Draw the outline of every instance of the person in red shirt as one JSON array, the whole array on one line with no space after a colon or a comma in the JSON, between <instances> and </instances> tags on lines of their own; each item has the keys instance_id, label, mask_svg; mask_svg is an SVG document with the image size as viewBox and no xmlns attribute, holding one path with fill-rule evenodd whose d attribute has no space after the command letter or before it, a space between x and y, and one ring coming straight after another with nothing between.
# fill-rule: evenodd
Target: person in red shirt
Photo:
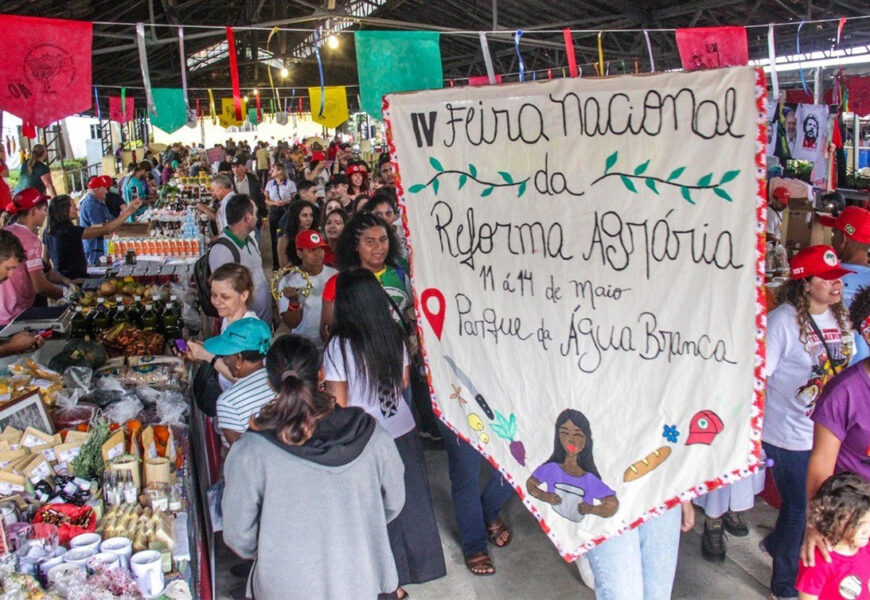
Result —
<instances>
[{"instance_id":1,"label":"person in red shirt","mask_svg":"<svg viewBox=\"0 0 870 600\"><path fill-rule=\"evenodd\" d=\"M845 598L852 600L870 600L870 546L870 483L852 472L843 472L826 479L809 506L809 523L831 542L833 548L826 562L820 550L816 549L812 564L800 564L795 586L799 592L799 600L838 600Z\"/></svg>"}]
</instances>

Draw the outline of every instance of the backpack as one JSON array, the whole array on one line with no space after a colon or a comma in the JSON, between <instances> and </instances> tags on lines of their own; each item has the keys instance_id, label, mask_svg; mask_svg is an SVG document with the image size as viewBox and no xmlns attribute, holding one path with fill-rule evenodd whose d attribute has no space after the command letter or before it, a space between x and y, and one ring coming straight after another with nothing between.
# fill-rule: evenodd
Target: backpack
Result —
<instances>
[{"instance_id":1,"label":"backpack","mask_svg":"<svg viewBox=\"0 0 870 600\"><path fill-rule=\"evenodd\" d=\"M224 237L219 237L211 244L205 254L198 259L194 265L193 274L200 308L205 315L211 317L218 317L217 311L210 301L211 292L209 282L212 273L209 263L209 254L211 249L216 245L222 245L228 248L231 252L235 263L240 263L240 252L236 245L230 240Z\"/></svg>"}]
</instances>

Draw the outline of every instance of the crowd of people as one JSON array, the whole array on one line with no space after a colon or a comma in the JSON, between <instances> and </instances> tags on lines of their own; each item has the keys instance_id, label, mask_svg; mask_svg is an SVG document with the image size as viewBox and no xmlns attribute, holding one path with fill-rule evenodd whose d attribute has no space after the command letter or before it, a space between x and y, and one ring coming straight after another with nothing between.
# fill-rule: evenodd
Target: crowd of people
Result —
<instances>
[{"instance_id":1,"label":"crowd of people","mask_svg":"<svg viewBox=\"0 0 870 600\"><path fill-rule=\"evenodd\" d=\"M495 470L481 490L482 457L434 416L417 340L406 244L388 155L369 165L345 142L328 145L225 143L209 150L177 144L128 165L124 178L94 177L78 205L69 195L56 195L44 170L44 148L36 146L22 168L21 185L5 206L5 228L0 231L0 325L7 324L29 307L64 297L106 253L106 239L175 176L209 177L212 199L196 207L212 224L213 241L207 250L208 294L199 300L214 334L201 342L190 340L183 355L193 370L195 403L213 420L226 456L223 473L224 542L249 563L244 571L252 598L407 598L405 586L444 577L446 568L431 498L421 437L442 442L446 450L454 513L466 566L475 577L496 574L491 548L509 545L514 534L499 513L514 491ZM790 259L791 277L768 321L766 412L762 440L782 502L775 529L761 543L772 558L771 594L776 598L824 598L840 575L859 563L867 581L870 526L870 412L864 406L870 390L870 265L870 212L851 206L825 223L834 229L832 246L806 247ZM694 527L695 508L687 502L588 552L577 567L601 600L665 599L671 596L681 532ZM705 513L702 552L707 560L725 560L725 532L739 536L749 532L739 513L751 507L762 479L756 477L722 488L697 501ZM558 438L552 464L575 477L598 472L579 446L568 452ZM578 435L592 444L585 416L570 410L560 417L556 436ZM0 354L33 350L42 340L24 332L0 344ZM273 269L286 269L275 303L262 253L268 235ZM598 508L616 512L616 499L612 496ZM547 496L531 477L529 493Z\"/></svg>"}]
</instances>

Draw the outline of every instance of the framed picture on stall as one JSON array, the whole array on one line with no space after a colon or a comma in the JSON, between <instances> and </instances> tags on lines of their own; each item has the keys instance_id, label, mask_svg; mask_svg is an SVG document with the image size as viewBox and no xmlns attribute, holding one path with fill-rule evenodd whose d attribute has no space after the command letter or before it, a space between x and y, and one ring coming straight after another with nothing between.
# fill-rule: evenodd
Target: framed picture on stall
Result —
<instances>
[{"instance_id":1,"label":"framed picture on stall","mask_svg":"<svg viewBox=\"0 0 870 600\"><path fill-rule=\"evenodd\" d=\"M0 431L6 427L11 426L22 431L29 426L46 433L53 434L54 430L45 406L38 392L35 390L0 407Z\"/></svg>"}]
</instances>

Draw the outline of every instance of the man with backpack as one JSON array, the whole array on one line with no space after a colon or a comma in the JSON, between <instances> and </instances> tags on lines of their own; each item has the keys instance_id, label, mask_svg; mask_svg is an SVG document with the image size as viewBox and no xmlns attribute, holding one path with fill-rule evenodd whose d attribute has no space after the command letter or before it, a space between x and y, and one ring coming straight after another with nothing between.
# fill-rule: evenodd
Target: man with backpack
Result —
<instances>
[{"instance_id":1,"label":"man with backpack","mask_svg":"<svg viewBox=\"0 0 870 600\"><path fill-rule=\"evenodd\" d=\"M208 268L212 272L224 264L232 262L240 264L248 268L251 272L254 284L253 310L259 318L268 323L272 323L272 298L269 283L263 269L261 252L252 234L259 225L255 206L250 197L244 194L236 194L228 202L226 208L227 225L218 239L213 243L208 252Z\"/></svg>"}]
</instances>

